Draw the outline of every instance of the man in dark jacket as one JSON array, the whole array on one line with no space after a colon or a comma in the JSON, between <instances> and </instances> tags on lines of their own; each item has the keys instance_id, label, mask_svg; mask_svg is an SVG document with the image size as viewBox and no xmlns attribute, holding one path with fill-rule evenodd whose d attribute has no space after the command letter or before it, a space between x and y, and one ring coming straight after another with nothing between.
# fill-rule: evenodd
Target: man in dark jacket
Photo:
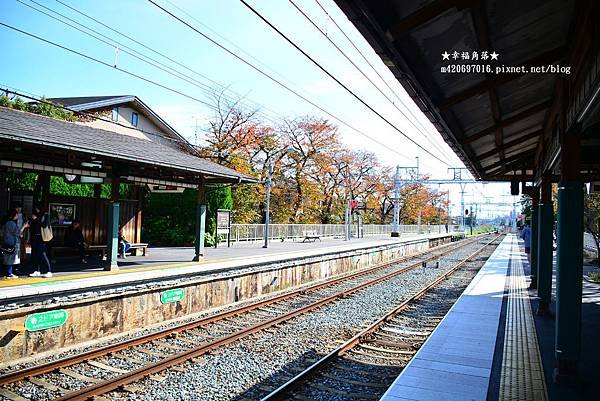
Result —
<instances>
[{"instance_id":1,"label":"man in dark jacket","mask_svg":"<svg viewBox=\"0 0 600 401\"><path fill-rule=\"evenodd\" d=\"M70 247L77 248L79 251L79 255L82 263L87 263L85 256L85 249L87 246L81 229L81 225L79 219L74 219L71 225L67 229L65 233L64 241L64 245Z\"/></svg>"}]
</instances>

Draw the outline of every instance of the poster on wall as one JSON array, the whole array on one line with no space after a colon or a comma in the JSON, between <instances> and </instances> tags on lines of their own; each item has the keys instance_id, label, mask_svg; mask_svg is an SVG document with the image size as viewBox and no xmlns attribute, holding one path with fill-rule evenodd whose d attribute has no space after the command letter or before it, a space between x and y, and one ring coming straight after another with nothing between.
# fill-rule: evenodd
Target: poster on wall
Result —
<instances>
[{"instance_id":1,"label":"poster on wall","mask_svg":"<svg viewBox=\"0 0 600 401\"><path fill-rule=\"evenodd\" d=\"M50 224L53 226L66 226L71 225L75 217L76 206L75 204L49 203L49 212Z\"/></svg>"}]
</instances>

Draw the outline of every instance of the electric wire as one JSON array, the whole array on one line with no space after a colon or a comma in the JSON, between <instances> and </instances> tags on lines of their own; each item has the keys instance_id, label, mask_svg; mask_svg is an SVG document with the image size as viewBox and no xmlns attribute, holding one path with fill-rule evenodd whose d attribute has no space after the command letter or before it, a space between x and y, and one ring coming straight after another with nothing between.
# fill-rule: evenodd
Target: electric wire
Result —
<instances>
[{"instance_id":1,"label":"electric wire","mask_svg":"<svg viewBox=\"0 0 600 401\"><path fill-rule=\"evenodd\" d=\"M242 53L263 67L279 77L298 92L303 92L308 97L312 96L313 99L323 103L321 99L310 94L302 88L296 85L288 78L276 70L260 60L247 51L242 47L233 42L233 41L222 35L207 25L190 13L170 0L163 0L197 23L205 28L224 41L232 46L238 51Z\"/></svg>"},{"instance_id":2,"label":"electric wire","mask_svg":"<svg viewBox=\"0 0 600 401\"><path fill-rule=\"evenodd\" d=\"M420 149L435 159L446 165L451 165L440 158L408 136L400 129L381 114L354 92L314 59L268 20L248 3L244 0L239 1L244 5L253 13L266 24L316 66L361 103L375 114L392 128ZM153 0L147 0L155 4Z\"/></svg>"},{"instance_id":3,"label":"electric wire","mask_svg":"<svg viewBox=\"0 0 600 401\"><path fill-rule=\"evenodd\" d=\"M358 48L354 42L346 33L337 22L333 17L324 7L319 0L315 0L316 3L323 12L334 25L337 29L346 39L350 44L367 64L368 64L371 69L380 79L398 101L408 110L411 115L419 124L426 132L427 129L420 120L406 104L398 95L396 91L392 88L386 80L369 60L362 51ZM433 136L433 140L437 143L436 141L437 137ZM443 152L438 146L437 149Z\"/></svg>"},{"instance_id":4,"label":"electric wire","mask_svg":"<svg viewBox=\"0 0 600 401\"><path fill-rule=\"evenodd\" d=\"M50 45L59 48L68 52L118 71L171 92L175 93L204 105L214 110L215 110L215 106L198 98L152 80L151 79L111 64L81 52L41 37L32 33L20 29L0 21L0 25L26 36L33 38Z\"/></svg>"},{"instance_id":5,"label":"electric wire","mask_svg":"<svg viewBox=\"0 0 600 401\"><path fill-rule=\"evenodd\" d=\"M439 148L430 138L430 137L424 129L419 128L395 102L370 78L346 53L343 49L342 49L312 20L310 16L303 11L293 0L288 0L291 5L327 40L374 88L410 123L413 125L434 148L444 156L444 151ZM407 109L406 105L403 104ZM413 116L416 120L417 118Z\"/></svg>"},{"instance_id":6,"label":"electric wire","mask_svg":"<svg viewBox=\"0 0 600 401\"><path fill-rule=\"evenodd\" d=\"M208 35L181 18L159 4L152 0L146 0L173 18L186 26L207 40L259 73L277 84L288 91L344 125L375 143L390 151L395 153L407 159L410 159L410 157L391 148L387 145L355 127L336 115L320 106L281 81L229 49Z\"/></svg>"},{"instance_id":7,"label":"electric wire","mask_svg":"<svg viewBox=\"0 0 600 401\"><path fill-rule=\"evenodd\" d=\"M67 22L23 2L23 0L15 0L18 2L32 9L68 26L105 44L114 47L135 58L180 79L200 88L205 93L210 96L217 96L218 92L215 88L196 79L156 59L138 51L109 36L82 24L67 16L55 10L49 8L41 4L34 0L27 0L83 28L93 32L93 34L85 31ZM153 50L153 52L209 81L219 87L223 89L223 95L230 101L236 103L240 103L248 109L253 107L240 102L245 97L221 84L173 59L160 52L154 50L129 36L121 34L123 36L148 49ZM115 32L120 32L72 7L68 7L72 10L90 19ZM280 114L267 108L257 102L251 101L257 107L268 111L280 118L285 118ZM277 123L273 118L261 112L256 112L267 120L275 124ZM229 91L236 95L239 99L235 99L231 96L225 95L225 91ZM95 35L102 36L99 38Z\"/></svg>"}]
</instances>

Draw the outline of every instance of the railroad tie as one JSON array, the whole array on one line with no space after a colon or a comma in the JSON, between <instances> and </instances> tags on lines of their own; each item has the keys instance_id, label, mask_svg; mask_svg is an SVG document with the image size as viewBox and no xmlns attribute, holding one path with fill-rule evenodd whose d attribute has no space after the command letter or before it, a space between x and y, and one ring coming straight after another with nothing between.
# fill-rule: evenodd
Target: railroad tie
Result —
<instances>
[{"instance_id":1,"label":"railroad tie","mask_svg":"<svg viewBox=\"0 0 600 401\"><path fill-rule=\"evenodd\" d=\"M138 348L140 349L135 349L135 351L139 352L152 356L156 356L161 358L165 358L171 355L155 351L144 349L146 348Z\"/></svg>"},{"instance_id":2,"label":"railroad tie","mask_svg":"<svg viewBox=\"0 0 600 401\"><path fill-rule=\"evenodd\" d=\"M319 390L344 396L350 398L360 400L368 400L372 399L377 400L381 397L378 395L369 394L363 393L350 393L344 390L340 390L331 387L325 386L319 383L312 383L312 381L309 385Z\"/></svg>"},{"instance_id":3,"label":"railroad tie","mask_svg":"<svg viewBox=\"0 0 600 401\"><path fill-rule=\"evenodd\" d=\"M417 352L413 350L399 349L401 350L395 350L384 348L376 347L365 344L359 344L358 346L365 349L372 350L378 352L394 354L405 355L413 355Z\"/></svg>"},{"instance_id":4,"label":"railroad tie","mask_svg":"<svg viewBox=\"0 0 600 401\"><path fill-rule=\"evenodd\" d=\"M142 391L146 388L142 387L144 386L132 384L127 384L129 385L124 385L120 388L124 391L130 393L137 393Z\"/></svg>"},{"instance_id":5,"label":"railroad tie","mask_svg":"<svg viewBox=\"0 0 600 401\"><path fill-rule=\"evenodd\" d=\"M142 366L147 364L148 362L143 360L134 358L124 355L116 353L110 356L126 361L131 363L136 364L142 365Z\"/></svg>"},{"instance_id":6,"label":"railroad tie","mask_svg":"<svg viewBox=\"0 0 600 401\"><path fill-rule=\"evenodd\" d=\"M368 382L364 382L356 380L353 380L344 378L340 378L332 374L326 373L320 373L321 376L331 379L361 386L365 387L380 388L387 389L389 386L389 384L379 383Z\"/></svg>"},{"instance_id":7,"label":"railroad tie","mask_svg":"<svg viewBox=\"0 0 600 401\"><path fill-rule=\"evenodd\" d=\"M30 399L28 398L23 397L9 390L4 388L0 388L0 395L12 401L30 401Z\"/></svg>"},{"instance_id":8,"label":"railroad tie","mask_svg":"<svg viewBox=\"0 0 600 401\"><path fill-rule=\"evenodd\" d=\"M123 373L127 373L130 371L110 366L101 362L91 360L86 362L88 363L88 364L97 368L111 372L123 374Z\"/></svg>"},{"instance_id":9,"label":"railroad tie","mask_svg":"<svg viewBox=\"0 0 600 401\"><path fill-rule=\"evenodd\" d=\"M158 346L161 347L173 350L179 352L185 351L187 349L186 348L179 346L171 344L163 340L155 340L153 343Z\"/></svg>"},{"instance_id":10,"label":"railroad tie","mask_svg":"<svg viewBox=\"0 0 600 401\"><path fill-rule=\"evenodd\" d=\"M65 389L55 385L41 378L33 377L31 377L27 380L34 384L38 386L42 387L52 392L66 393L69 391Z\"/></svg>"},{"instance_id":11,"label":"railroad tie","mask_svg":"<svg viewBox=\"0 0 600 401\"><path fill-rule=\"evenodd\" d=\"M416 347L412 344L408 342L402 341L390 341L378 339L374 339L372 343L382 346L392 347L402 349L410 350L414 350L418 348L419 347ZM370 342L367 343L371 343L371 341Z\"/></svg>"},{"instance_id":12,"label":"railroad tie","mask_svg":"<svg viewBox=\"0 0 600 401\"><path fill-rule=\"evenodd\" d=\"M59 374L60 373L78 380L89 383L96 383L101 382L101 380L96 378L90 377L84 375L67 368L62 368L60 369L59 370Z\"/></svg>"}]
</instances>

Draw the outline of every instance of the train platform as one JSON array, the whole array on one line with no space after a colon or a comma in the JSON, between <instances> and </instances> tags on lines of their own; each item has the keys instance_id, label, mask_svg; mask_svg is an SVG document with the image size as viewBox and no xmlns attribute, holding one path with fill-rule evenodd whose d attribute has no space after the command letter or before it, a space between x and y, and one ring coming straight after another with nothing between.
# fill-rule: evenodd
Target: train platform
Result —
<instances>
[{"instance_id":1,"label":"train platform","mask_svg":"<svg viewBox=\"0 0 600 401\"><path fill-rule=\"evenodd\" d=\"M514 234L508 234L442 321L381 399L386 401L417 400L547 400L546 384L531 305L529 301L527 277L524 272L519 241Z\"/></svg>"},{"instance_id":2,"label":"train platform","mask_svg":"<svg viewBox=\"0 0 600 401\"><path fill-rule=\"evenodd\" d=\"M217 248L205 248L205 258L199 262L190 262L194 254L194 248L148 248L148 256L134 256L119 260L119 271L104 271L99 260L92 260L86 265L75 263L55 264L54 274L52 278L32 278L24 274L16 279L0 279L0 303L8 302L12 299L24 297L33 297L44 294L128 284L152 280L170 279L183 276L200 276L218 272L270 264L274 265L312 257L316 258L391 245L452 236L453 234L406 234L399 238L383 237L370 237L345 241L341 239L324 238L320 241L312 242L272 241L266 249L262 247L262 242L235 244L230 247L222 244ZM22 273L29 273L25 265Z\"/></svg>"}]
</instances>

